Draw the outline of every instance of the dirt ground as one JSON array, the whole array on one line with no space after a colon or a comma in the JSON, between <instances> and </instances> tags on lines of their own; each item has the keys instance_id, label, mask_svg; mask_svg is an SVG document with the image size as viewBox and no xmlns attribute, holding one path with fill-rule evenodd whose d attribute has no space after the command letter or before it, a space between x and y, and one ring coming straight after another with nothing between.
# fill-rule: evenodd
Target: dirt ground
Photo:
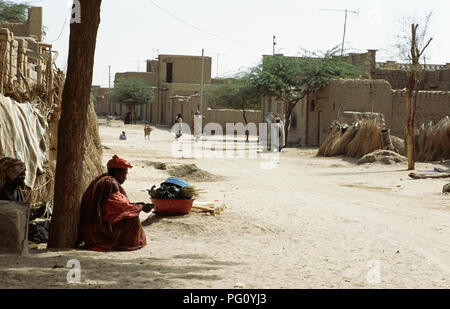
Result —
<instances>
[{"instance_id":1,"label":"dirt ground","mask_svg":"<svg viewBox=\"0 0 450 309\"><path fill-rule=\"evenodd\" d=\"M115 154L127 159L134 165L124 186L133 202L150 201L146 190L161 183L174 171L181 172L190 164L195 164L198 169L186 178L191 184L205 191L199 201L222 201L228 206L221 215L192 214L176 217L163 217L142 213L141 218L149 245L139 251L104 253L75 250L47 250L43 244L26 256L0 254L0 288L137 288L190 289L205 288L230 289L237 288L258 289L337 288L450 288L450 195L444 195L440 192L449 179L412 180L404 163L391 165L374 164L356 165L356 160L344 158L315 158L317 149L288 148L284 150L271 168L263 168L262 157L254 152L252 157L243 155L243 150L236 151L235 157L215 158L174 158L173 153L179 156L178 146L168 129L158 127L152 132L150 141L144 141L143 125L122 126L118 121L108 125L101 121L100 133L105 147L103 161L104 165ZM73 259L79 260L81 268L80 282L69 284L67 262ZM417 164L416 170L427 170L436 167L449 167L449 161L432 164ZM129 140L119 141L119 133L125 129ZM254 137L249 144L251 149L257 150ZM244 145L242 137L237 137L238 145ZM187 143L191 136L184 136L180 139ZM217 155L223 151L217 150L210 153Z\"/></svg>"}]
</instances>

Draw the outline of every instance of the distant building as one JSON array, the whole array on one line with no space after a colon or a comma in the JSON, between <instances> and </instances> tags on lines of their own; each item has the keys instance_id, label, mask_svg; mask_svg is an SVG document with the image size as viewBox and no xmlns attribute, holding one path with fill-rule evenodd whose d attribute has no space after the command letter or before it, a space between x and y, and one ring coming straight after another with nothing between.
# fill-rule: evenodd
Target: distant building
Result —
<instances>
[{"instance_id":1,"label":"distant building","mask_svg":"<svg viewBox=\"0 0 450 309\"><path fill-rule=\"evenodd\" d=\"M156 124L167 125L173 124L178 113L182 113L184 100L178 100L182 97L192 96L200 93L202 56L168 55L159 55L156 60L147 60L147 68L146 72L132 72L116 73L114 82L116 83L122 78L132 78L144 80L148 84L154 87L154 101L147 106L143 105L137 108L137 116L141 120ZM127 108L119 103L111 101L111 106L105 106L110 103L108 97L104 100L100 100L96 110L98 114L112 114L123 115L128 112ZM204 57L204 64L203 81L204 85L211 84L211 57ZM102 87L102 91L96 90L100 97L106 93ZM205 96L203 106L206 111L206 98Z\"/></svg>"},{"instance_id":2,"label":"distant building","mask_svg":"<svg viewBox=\"0 0 450 309\"><path fill-rule=\"evenodd\" d=\"M376 63L376 50L370 50L366 53L360 54L350 54L343 59L359 67L364 71L369 73L369 79L336 80L315 93L309 95L297 104L291 115L291 124L289 130L289 144L314 147L319 147L328 134L330 126L334 120L338 119L340 113L345 111L382 113L386 121L386 126L391 130L391 134L403 138L406 118L405 88L408 76L408 65L389 61L385 63ZM444 65L423 65L424 79L418 96L415 122L416 128L423 124L431 121L436 122L450 114L450 64ZM263 98L261 114L262 120L270 113L276 113L283 117L285 108L283 103L270 98Z\"/></svg>"}]
</instances>

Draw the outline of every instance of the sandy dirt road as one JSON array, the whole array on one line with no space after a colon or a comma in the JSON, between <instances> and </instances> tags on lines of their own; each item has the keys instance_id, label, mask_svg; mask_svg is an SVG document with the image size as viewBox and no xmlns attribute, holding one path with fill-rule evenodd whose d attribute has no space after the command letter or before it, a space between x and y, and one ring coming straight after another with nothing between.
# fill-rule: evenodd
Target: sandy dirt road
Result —
<instances>
[{"instance_id":1,"label":"sandy dirt road","mask_svg":"<svg viewBox=\"0 0 450 309\"><path fill-rule=\"evenodd\" d=\"M355 160L344 158L315 158L317 149L292 148L283 150L272 169L263 169L261 162L265 160L255 153L251 157L242 150L235 151L235 158L174 158L174 154L179 155L173 136L166 128L155 128L149 141L144 141L143 125L124 126L115 121L110 127L101 123L100 132L104 146L104 164L115 154L128 159L135 166L130 171L124 187L132 201L150 201L146 189L163 182L169 175L168 170L157 169L155 164L164 163L170 167L177 167L186 164L196 164L200 171L214 175L206 181L200 177L188 182L205 191L199 201L219 200L228 206L219 216L196 214L178 217L158 217L153 214L142 214L141 218L149 244L142 251L102 253L75 250L53 251L42 246L25 257L0 254L0 288L216 288L220 289L241 288L255 289L344 288L450 288L450 196L441 194L442 186L450 180L442 179L412 180L404 164L387 165L375 164L357 166ZM77 258L81 266L81 282L72 284L67 283L67 261ZM424 170L436 167L449 167L448 161L438 164L417 164L416 170ZM124 129L129 140L119 142L118 137ZM256 141L252 139L249 148L256 150ZM245 145L239 136L237 145ZM188 143L190 136L184 136L184 142ZM220 149L209 153L216 155ZM216 142L220 139L208 137Z\"/></svg>"}]
</instances>

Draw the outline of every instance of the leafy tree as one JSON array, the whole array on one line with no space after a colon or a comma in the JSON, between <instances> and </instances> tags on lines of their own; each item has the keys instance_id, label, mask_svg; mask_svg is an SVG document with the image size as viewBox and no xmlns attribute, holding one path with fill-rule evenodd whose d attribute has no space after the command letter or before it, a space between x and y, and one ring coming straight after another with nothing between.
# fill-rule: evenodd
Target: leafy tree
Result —
<instances>
[{"instance_id":1,"label":"leafy tree","mask_svg":"<svg viewBox=\"0 0 450 309\"><path fill-rule=\"evenodd\" d=\"M112 91L112 95L114 99L121 103L126 105L132 114L134 119L136 119L136 112L135 108L137 105L148 104L152 102L154 98L152 87L140 79L128 78L121 78L115 85Z\"/></svg>"},{"instance_id":2,"label":"leafy tree","mask_svg":"<svg viewBox=\"0 0 450 309\"><path fill-rule=\"evenodd\" d=\"M273 97L285 103L285 140L287 144L290 121L291 114L297 103L309 94L317 91L328 84L333 79L360 77L363 73L356 67L342 60L342 58L334 55L339 51L335 48L321 55L309 52L302 57L270 56L265 56L260 64L250 69L248 76L252 86L259 90L260 94L266 96Z\"/></svg>"},{"instance_id":3,"label":"leafy tree","mask_svg":"<svg viewBox=\"0 0 450 309\"><path fill-rule=\"evenodd\" d=\"M250 82L246 72L232 78L224 80L219 84L211 85L209 88L210 103L215 106L241 110L243 116L244 124L247 125L248 123L246 111L252 109L260 109L261 105L261 99L257 90ZM246 132L246 139L248 142L248 132Z\"/></svg>"},{"instance_id":4,"label":"leafy tree","mask_svg":"<svg viewBox=\"0 0 450 309\"><path fill-rule=\"evenodd\" d=\"M22 3L18 4L10 1L4 1L0 0L0 22L12 22L21 23L26 22L28 18L27 14L27 10L30 6L28 4Z\"/></svg>"}]
</instances>

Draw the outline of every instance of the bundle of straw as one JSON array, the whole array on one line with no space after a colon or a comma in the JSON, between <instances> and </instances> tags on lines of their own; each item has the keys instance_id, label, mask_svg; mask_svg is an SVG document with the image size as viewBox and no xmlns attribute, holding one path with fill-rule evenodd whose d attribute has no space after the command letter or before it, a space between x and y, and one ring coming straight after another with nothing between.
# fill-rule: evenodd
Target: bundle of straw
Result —
<instances>
[{"instance_id":1,"label":"bundle of straw","mask_svg":"<svg viewBox=\"0 0 450 309\"><path fill-rule=\"evenodd\" d=\"M193 186L185 186L187 187L182 187L180 188L181 194L184 198L185 199L191 199L195 197L199 197L201 193L205 193L203 191L199 191L198 189Z\"/></svg>"},{"instance_id":2,"label":"bundle of straw","mask_svg":"<svg viewBox=\"0 0 450 309\"><path fill-rule=\"evenodd\" d=\"M360 127L360 124L361 123L357 122L347 129L344 134L342 134L332 146L330 149L329 155L332 156L344 155L345 154L345 150L348 145L353 139L358 131Z\"/></svg>"},{"instance_id":3,"label":"bundle of straw","mask_svg":"<svg viewBox=\"0 0 450 309\"><path fill-rule=\"evenodd\" d=\"M333 126L329 134L324 141L320 147L318 151L318 156L329 156L330 149L337 139L340 137L341 133L341 127L337 124L333 124Z\"/></svg>"},{"instance_id":4,"label":"bundle of straw","mask_svg":"<svg viewBox=\"0 0 450 309\"><path fill-rule=\"evenodd\" d=\"M415 160L421 162L436 161L450 158L450 118L447 116L434 125L431 121L426 127L423 123L415 137L416 143L416 155Z\"/></svg>"},{"instance_id":5,"label":"bundle of straw","mask_svg":"<svg viewBox=\"0 0 450 309\"><path fill-rule=\"evenodd\" d=\"M360 158L376 150L381 149L383 145L382 141L381 132L382 129L376 120L361 120L361 126L355 136L346 147L346 156L356 158Z\"/></svg>"}]
</instances>

